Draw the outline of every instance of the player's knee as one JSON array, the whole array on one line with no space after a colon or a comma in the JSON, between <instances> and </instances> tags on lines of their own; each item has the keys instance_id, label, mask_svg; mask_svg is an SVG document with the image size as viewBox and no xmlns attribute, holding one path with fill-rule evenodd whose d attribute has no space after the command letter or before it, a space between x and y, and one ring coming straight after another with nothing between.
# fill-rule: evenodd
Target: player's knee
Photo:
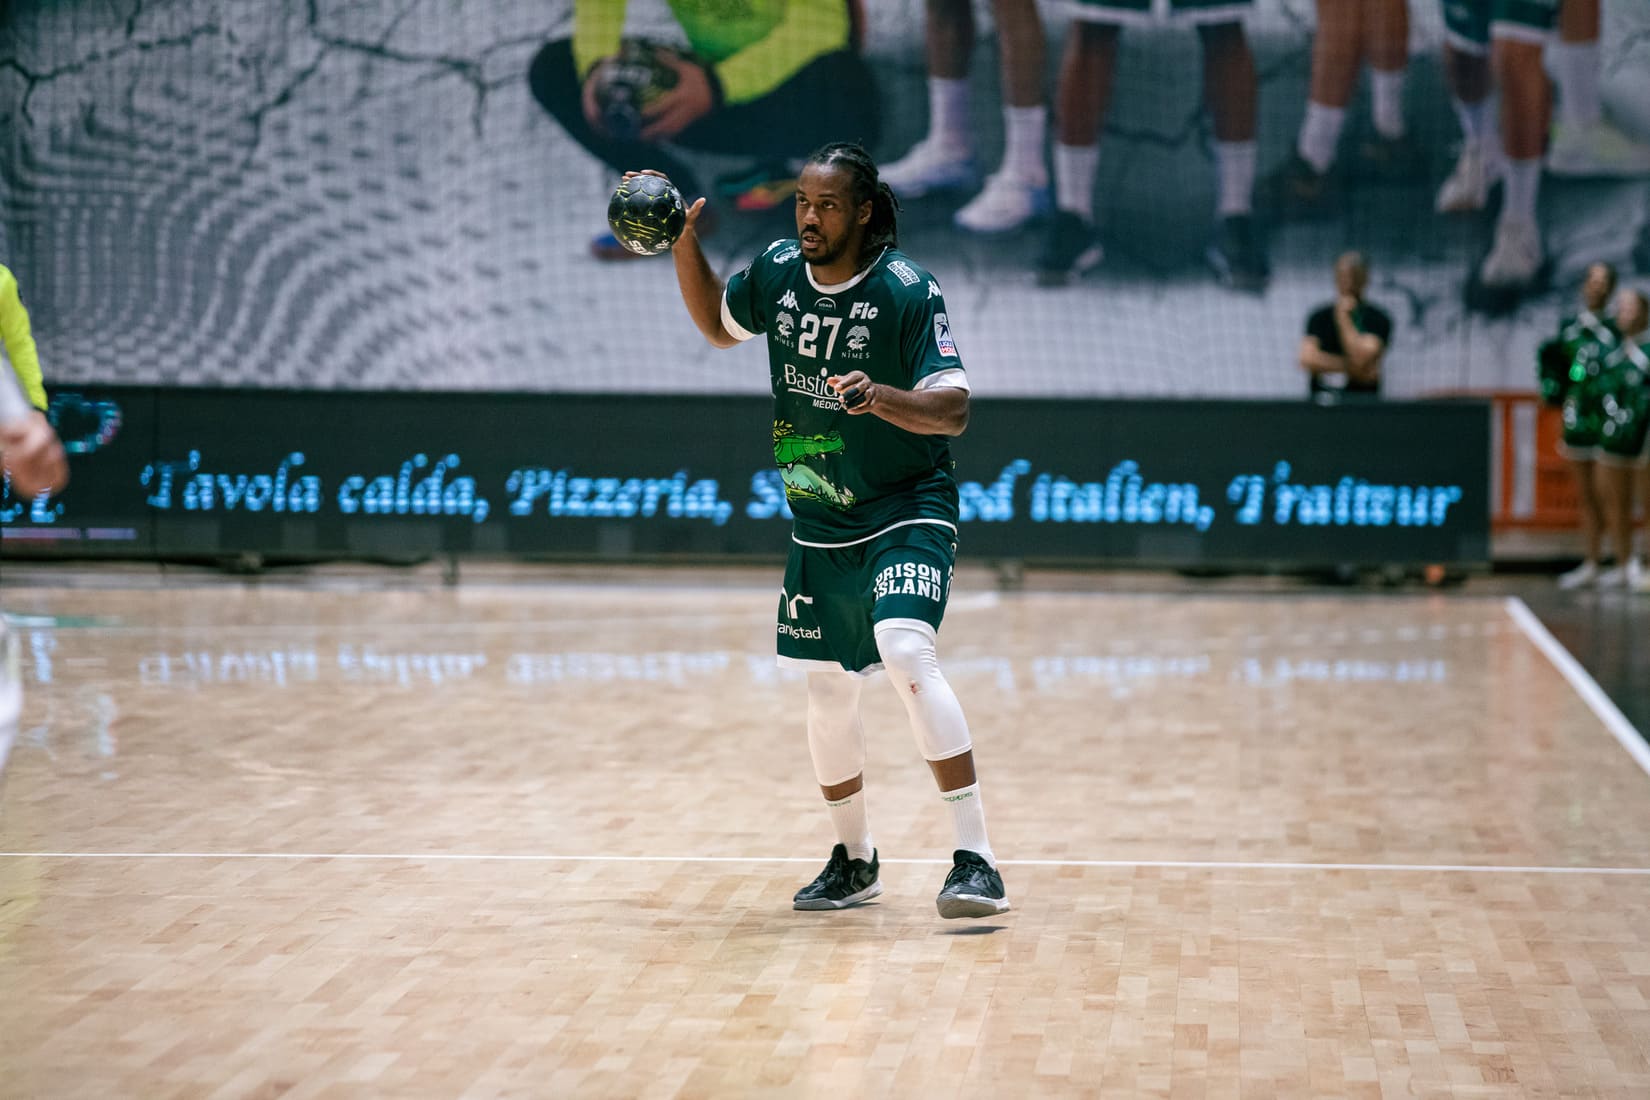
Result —
<instances>
[{"instance_id":1,"label":"player's knee","mask_svg":"<svg viewBox=\"0 0 1650 1100\"><path fill-rule=\"evenodd\" d=\"M877 624L875 635L880 657L889 674L899 680L912 682L913 690L920 689L921 681L938 671L935 641L928 633L909 626Z\"/></svg>"}]
</instances>

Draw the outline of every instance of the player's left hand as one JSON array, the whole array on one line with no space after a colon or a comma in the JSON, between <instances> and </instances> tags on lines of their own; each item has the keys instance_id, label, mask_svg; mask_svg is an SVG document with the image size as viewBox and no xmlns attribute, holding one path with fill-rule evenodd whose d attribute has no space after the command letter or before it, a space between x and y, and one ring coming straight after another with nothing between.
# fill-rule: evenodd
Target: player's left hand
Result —
<instances>
[{"instance_id":1,"label":"player's left hand","mask_svg":"<svg viewBox=\"0 0 1650 1100\"><path fill-rule=\"evenodd\" d=\"M664 53L661 59L678 73L678 80L674 88L662 94L643 110L645 124L639 136L644 141L654 141L671 138L711 111L715 105L715 96L709 75L703 67L690 60L671 53Z\"/></svg>"},{"instance_id":2,"label":"player's left hand","mask_svg":"<svg viewBox=\"0 0 1650 1100\"><path fill-rule=\"evenodd\" d=\"M862 371L855 370L844 376L830 376L825 381L841 399L845 410L851 415L859 415L868 412L876 402L880 386L875 383Z\"/></svg>"}]
</instances>

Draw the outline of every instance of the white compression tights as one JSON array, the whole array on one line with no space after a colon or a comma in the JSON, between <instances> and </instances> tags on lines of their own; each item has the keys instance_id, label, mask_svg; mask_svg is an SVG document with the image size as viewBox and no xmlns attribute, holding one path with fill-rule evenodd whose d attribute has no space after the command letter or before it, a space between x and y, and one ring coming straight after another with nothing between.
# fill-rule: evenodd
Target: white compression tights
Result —
<instances>
[{"instance_id":1,"label":"white compression tights","mask_svg":"<svg viewBox=\"0 0 1650 1100\"><path fill-rule=\"evenodd\" d=\"M939 762L971 750L971 738L961 706L939 668L934 640L926 631L910 626L884 622L875 628L878 647L887 672L907 710L918 746L926 760ZM862 774L865 761L864 733L858 707L864 678L845 671L820 671L808 673L808 741L818 783L823 787L836 786Z\"/></svg>"},{"instance_id":2,"label":"white compression tights","mask_svg":"<svg viewBox=\"0 0 1650 1100\"><path fill-rule=\"evenodd\" d=\"M841 670L809 672L807 728L809 746L818 783L823 787L835 786L860 775L864 770L865 754L863 730L859 712L860 693L864 682L863 677Z\"/></svg>"},{"instance_id":3,"label":"white compression tights","mask_svg":"<svg viewBox=\"0 0 1650 1100\"><path fill-rule=\"evenodd\" d=\"M934 639L927 630L895 621L876 624L875 632L878 648L888 675L907 710L920 750L928 761L939 761L961 755L971 749L970 733L961 706L939 667Z\"/></svg>"}]
</instances>

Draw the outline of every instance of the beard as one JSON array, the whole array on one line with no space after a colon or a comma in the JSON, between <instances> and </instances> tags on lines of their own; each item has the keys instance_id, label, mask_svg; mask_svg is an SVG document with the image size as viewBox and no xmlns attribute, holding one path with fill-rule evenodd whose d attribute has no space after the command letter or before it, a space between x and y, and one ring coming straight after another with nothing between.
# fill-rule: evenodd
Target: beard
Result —
<instances>
[{"instance_id":1,"label":"beard","mask_svg":"<svg viewBox=\"0 0 1650 1100\"><path fill-rule=\"evenodd\" d=\"M810 252L804 249L804 259L810 264L816 266L827 266L840 260L845 253L849 240L845 237L832 240L820 234L816 251Z\"/></svg>"}]
</instances>

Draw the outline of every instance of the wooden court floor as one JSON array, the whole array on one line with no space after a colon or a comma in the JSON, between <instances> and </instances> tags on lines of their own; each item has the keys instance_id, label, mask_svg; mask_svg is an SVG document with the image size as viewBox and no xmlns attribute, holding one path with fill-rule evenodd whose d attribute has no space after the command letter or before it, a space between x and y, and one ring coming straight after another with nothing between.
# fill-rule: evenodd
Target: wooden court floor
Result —
<instances>
[{"instance_id":1,"label":"wooden court floor","mask_svg":"<svg viewBox=\"0 0 1650 1100\"><path fill-rule=\"evenodd\" d=\"M772 665L773 583L687 584L641 579L398 590L321 587L6 588L28 700L0 802L0 1097L726 1097L731 1096L1650 1097L1650 778L1538 643L1518 604L1468 595L1371 597L1019 592L960 586L942 636L942 659L974 727L989 824L1015 909L988 922L942 922L932 906L950 857L949 826L889 686L867 692L869 799L887 892L873 905L833 914L792 912L789 896L818 870L833 840L806 762L802 682Z\"/></svg>"}]
</instances>

